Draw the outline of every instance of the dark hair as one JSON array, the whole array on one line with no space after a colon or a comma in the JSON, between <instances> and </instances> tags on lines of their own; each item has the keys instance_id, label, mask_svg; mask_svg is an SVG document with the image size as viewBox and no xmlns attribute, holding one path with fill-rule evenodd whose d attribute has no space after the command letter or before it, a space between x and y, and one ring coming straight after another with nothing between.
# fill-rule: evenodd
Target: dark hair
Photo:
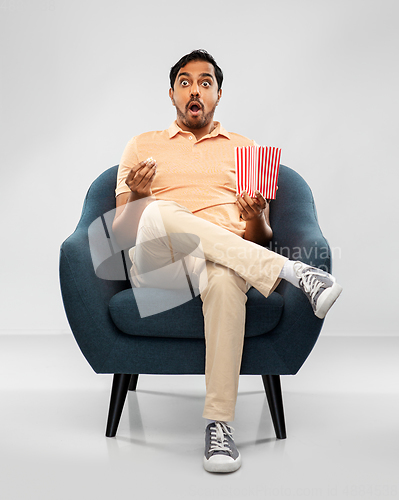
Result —
<instances>
[{"instance_id":1,"label":"dark hair","mask_svg":"<svg viewBox=\"0 0 399 500\"><path fill-rule=\"evenodd\" d=\"M187 64L192 61L203 60L211 63L214 67L215 74L218 85L218 90L222 87L223 77L223 73L221 69L217 64L213 57L205 50L199 49L200 50L195 50L188 54L184 56L171 68L169 77L170 79L170 85L173 90L174 84L179 71L183 67Z\"/></svg>"}]
</instances>

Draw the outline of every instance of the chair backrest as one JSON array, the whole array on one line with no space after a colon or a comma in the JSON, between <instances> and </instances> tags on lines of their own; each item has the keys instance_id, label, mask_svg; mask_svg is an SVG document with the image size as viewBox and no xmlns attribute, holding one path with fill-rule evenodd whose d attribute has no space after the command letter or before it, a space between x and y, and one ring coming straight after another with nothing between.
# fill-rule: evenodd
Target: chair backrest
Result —
<instances>
[{"instance_id":1,"label":"chair backrest","mask_svg":"<svg viewBox=\"0 0 399 500\"><path fill-rule=\"evenodd\" d=\"M322 233L318 221L317 213L312 192L305 180L296 172L287 166L281 165L280 169L276 199L271 202L270 209L270 218L273 231L273 239L269 246L271 250L281 254L293 260L300 260L314 266L323 268L327 271L331 271L331 253L329 245Z\"/></svg>"},{"instance_id":2,"label":"chair backrest","mask_svg":"<svg viewBox=\"0 0 399 500\"><path fill-rule=\"evenodd\" d=\"M309 219L315 218L317 221L317 215L312 193L306 181L296 172L285 165L281 165L279 173L278 188L276 199L271 202L271 221L273 226L273 230L279 232L279 229L288 229L291 224L295 228L308 226ZM98 178L94 180L87 193L82 212L82 217L78 224L87 227L97 218L109 211L115 208L115 194L116 180L118 165L115 165L102 173Z\"/></svg>"},{"instance_id":3,"label":"chair backrest","mask_svg":"<svg viewBox=\"0 0 399 500\"><path fill-rule=\"evenodd\" d=\"M118 164L105 171L93 181L86 195L82 211L82 215L78 225L88 228L93 221L113 209L115 209L115 193Z\"/></svg>"},{"instance_id":4,"label":"chair backrest","mask_svg":"<svg viewBox=\"0 0 399 500\"><path fill-rule=\"evenodd\" d=\"M296 172L285 165L281 165L279 172L278 189L276 199L271 202L270 217L273 230L273 239L269 246L273 250L294 260L301 260L316 266L322 266L327 270L331 270L331 262L330 249L327 241L322 234L318 224L316 208L311 190L305 180ZM110 168L100 175L92 184L87 194L78 227L88 228L93 221L115 208L115 192L116 180L118 165ZM309 232L309 228L313 228L313 233Z\"/></svg>"}]
</instances>

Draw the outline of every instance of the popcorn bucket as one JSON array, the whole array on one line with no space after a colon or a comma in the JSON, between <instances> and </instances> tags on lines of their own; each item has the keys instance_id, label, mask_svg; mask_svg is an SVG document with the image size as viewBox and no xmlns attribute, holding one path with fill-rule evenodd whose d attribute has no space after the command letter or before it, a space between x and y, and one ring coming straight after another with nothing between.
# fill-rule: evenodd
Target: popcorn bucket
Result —
<instances>
[{"instance_id":1,"label":"popcorn bucket","mask_svg":"<svg viewBox=\"0 0 399 500\"><path fill-rule=\"evenodd\" d=\"M260 192L266 200L275 199L276 197L277 184L281 153L281 149L273 147L259 146L248 146L244 147L235 147L236 180L237 192L239 195L245 190L250 197L254 198L256 189Z\"/></svg>"}]
</instances>

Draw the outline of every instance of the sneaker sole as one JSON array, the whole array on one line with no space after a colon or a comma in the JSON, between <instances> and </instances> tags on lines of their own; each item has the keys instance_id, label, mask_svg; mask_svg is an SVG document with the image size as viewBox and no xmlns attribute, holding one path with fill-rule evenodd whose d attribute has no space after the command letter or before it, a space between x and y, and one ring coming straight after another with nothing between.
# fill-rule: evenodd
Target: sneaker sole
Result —
<instances>
[{"instance_id":1,"label":"sneaker sole","mask_svg":"<svg viewBox=\"0 0 399 500\"><path fill-rule=\"evenodd\" d=\"M230 458L223 455L217 455L210 458L209 460L204 456L203 462L204 468L207 472L226 473L233 472L239 469L241 465L241 455L239 454L236 460L231 459L226 461L226 458Z\"/></svg>"},{"instance_id":2,"label":"sneaker sole","mask_svg":"<svg viewBox=\"0 0 399 500\"><path fill-rule=\"evenodd\" d=\"M315 311L315 316L323 320L329 310L338 298L343 290L342 286L335 282L331 287L321 294L317 302L319 307Z\"/></svg>"}]
</instances>

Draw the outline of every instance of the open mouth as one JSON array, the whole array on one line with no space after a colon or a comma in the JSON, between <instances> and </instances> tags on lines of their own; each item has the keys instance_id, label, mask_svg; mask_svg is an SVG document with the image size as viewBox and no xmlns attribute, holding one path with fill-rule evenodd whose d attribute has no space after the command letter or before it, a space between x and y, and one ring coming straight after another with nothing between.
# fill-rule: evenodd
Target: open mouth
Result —
<instances>
[{"instance_id":1,"label":"open mouth","mask_svg":"<svg viewBox=\"0 0 399 500\"><path fill-rule=\"evenodd\" d=\"M199 114L201 110L202 109L200 104L196 102L192 102L189 106L189 110L192 115L195 116Z\"/></svg>"}]
</instances>

